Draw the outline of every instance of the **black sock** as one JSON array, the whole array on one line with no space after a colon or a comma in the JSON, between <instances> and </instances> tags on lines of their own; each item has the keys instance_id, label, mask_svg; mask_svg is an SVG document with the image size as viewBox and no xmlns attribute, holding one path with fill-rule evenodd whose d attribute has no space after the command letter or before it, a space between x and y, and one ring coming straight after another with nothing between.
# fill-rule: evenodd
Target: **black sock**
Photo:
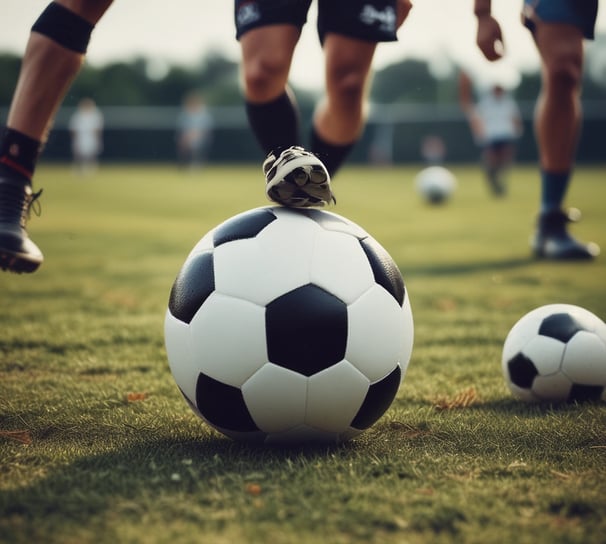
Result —
<instances>
[{"instance_id":1,"label":"black sock","mask_svg":"<svg viewBox=\"0 0 606 544\"><path fill-rule=\"evenodd\" d=\"M31 181L42 146L40 142L16 130L7 127L2 130L2 135L0 139L0 173L15 176L27 181Z\"/></svg>"},{"instance_id":2,"label":"black sock","mask_svg":"<svg viewBox=\"0 0 606 544\"><path fill-rule=\"evenodd\" d=\"M294 145L300 145L299 113L297 105L288 92L284 93L271 102L259 104L251 103L247 101L245 105L250 126L263 151L267 154L273 151L278 151Z\"/></svg>"},{"instance_id":3,"label":"black sock","mask_svg":"<svg viewBox=\"0 0 606 544\"><path fill-rule=\"evenodd\" d=\"M352 150L355 142L343 145L331 144L321 138L312 126L310 141L311 142L310 149L324 164L331 177L333 177Z\"/></svg>"}]
</instances>

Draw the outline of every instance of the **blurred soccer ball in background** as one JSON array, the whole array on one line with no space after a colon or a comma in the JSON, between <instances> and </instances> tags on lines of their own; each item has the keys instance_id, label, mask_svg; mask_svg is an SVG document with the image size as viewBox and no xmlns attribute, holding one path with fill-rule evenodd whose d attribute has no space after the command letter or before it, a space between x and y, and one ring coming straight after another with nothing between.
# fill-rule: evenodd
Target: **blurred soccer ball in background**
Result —
<instances>
[{"instance_id":1,"label":"blurred soccer ball in background","mask_svg":"<svg viewBox=\"0 0 606 544\"><path fill-rule=\"evenodd\" d=\"M451 199L456 189L457 181L453 173L445 167L436 165L427 167L422 170L416 175L414 183L417 190L423 200L430 204L441 204L445 203Z\"/></svg>"}]
</instances>

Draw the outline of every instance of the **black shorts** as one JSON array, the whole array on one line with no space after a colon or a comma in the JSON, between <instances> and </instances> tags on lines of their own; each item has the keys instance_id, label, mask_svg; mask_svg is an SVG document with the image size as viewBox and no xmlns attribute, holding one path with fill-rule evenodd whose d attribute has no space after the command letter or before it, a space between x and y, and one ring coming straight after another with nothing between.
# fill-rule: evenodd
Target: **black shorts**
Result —
<instances>
[{"instance_id":1,"label":"black shorts","mask_svg":"<svg viewBox=\"0 0 606 544\"><path fill-rule=\"evenodd\" d=\"M318 14L317 29L321 43L328 32L375 43L396 41L396 0L318 0ZM252 29L274 24L290 24L301 29L306 22L311 0L235 0L236 39L240 39L243 34Z\"/></svg>"}]
</instances>

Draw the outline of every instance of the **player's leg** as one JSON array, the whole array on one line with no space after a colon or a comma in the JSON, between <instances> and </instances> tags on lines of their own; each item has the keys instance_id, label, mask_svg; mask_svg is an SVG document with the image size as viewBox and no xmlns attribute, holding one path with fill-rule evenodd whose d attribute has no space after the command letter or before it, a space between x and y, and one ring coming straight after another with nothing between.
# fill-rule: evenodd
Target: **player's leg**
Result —
<instances>
[{"instance_id":1,"label":"player's leg","mask_svg":"<svg viewBox=\"0 0 606 544\"><path fill-rule=\"evenodd\" d=\"M492 143L491 151L492 155L490 162L489 170L490 174L490 181L493 192L495 196L504 196L507 192L507 172L513 163L514 153L514 145L512 141L507 139L501 139Z\"/></svg>"},{"instance_id":2,"label":"player's leg","mask_svg":"<svg viewBox=\"0 0 606 544\"><path fill-rule=\"evenodd\" d=\"M0 268L17 272L34 272L43 261L43 254L27 235L26 224L31 206L41 192L33 193L31 182L39 154L46 140L53 118L71 83L82 65L89 39L95 24L111 4L113 0L58 0L49 5L33 25L24 55L20 73L9 112L6 128L0 139Z\"/></svg>"},{"instance_id":3,"label":"player's leg","mask_svg":"<svg viewBox=\"0 0 606 544\"><path fill-rule=\"evenodd\" d=\"M266 179L266 192L270 199L287 206L302 207L321 205L332 197L328 175L320 160L300 147L299 112L287 82L295 46L300 36L300 27L290 24L275 24L247 30L240 38L245 102L249 123L260 145L267 155L263 168Z\"/></svg>"},{"instance_id":4,"label":"player's leg","mask_svg":"<svg viewBox=\"0 0 606 544\"><path fill-rule=\"evenodd\" d=\"M294 51L307 15L310 1L299 0L261 3L251 7L250 3L236 0L236 17L237 37L240 42L242 55L242 76L245 104L249 124L256 138L267 157L262 167L266 178L266 193L271 200L289 206L297 207L318 206L332 200L329 176L321 161L301 147L299 112L294 95L288 87L288 79Z\"/></svg>"},{"instance_id":5,"label":"player's leg","mask_svg":"<svg viewBox=\"0 0 606 544\"><path fill-rule=\"evenodd\" d=\"M583 40L588 31L582 20L574 20L571 24L564 22L569 14L564 11L530 15L526 23L531 29L542 61L542 87L537 101L534 124L541 169L541 207L536 234L533 241L533 249L537 256L554 259L591 259L599 253L599 248L594 244L582 244L567 233L567 224L578 219L579 211L567 212L562 209L564 200L569 187L572 171L575 161L576 149L581 123L581 85L583 65ZM589 13L587 19L591 20L593 16ZM564 3L559 6L564 9Z\"/></svg>"},{"instance_id":6,"label":"player's leg","mask_svg":"<svg viewBox=\"0 0 606 544\"><path fill-rule=\"evenodd\" d=\"M319 0L319 12L318 29L325 56L326 95L317 106L312 123L311 150L323 160L332 177L348 156L360 136L366 121L366 98L370 83L371 66L377 43L385 41L395 41L398 20L395 0L360 1L356 0Z\"/></svg>"},{"instance_id":7,"label":"player's leg","mask_svg":"<svg viewBox=\"0 0 606 544\"><path fill-rule=\"evenodd\" d=\"M372 61L376 47L376 43L331 33L326 35L324 43L324 50L326 61L326 95L318 105L314 114L311 141L311 150L323 160L332 177L345 160L362 133L366 119L366 98L370 81L370 72Z\"/></svg>"},{"instance_id":8,"label":"player's leg","mask_svg":"<svg viewBox=\"0 0 606 544\"><path fill-rule=\"evenodd\" d=\"M515 156L515 145L513 141L509 140L504 140L499 147L497 160L498 168L498 174L499 184L502 189L502 194L507 193L507 178L508 172L512 166Z\"/></svg>"},{"instance_id":9,"label":"player's leg","mask_svg":"<svg viewBox=\"0 0 606 544\"><path fill-rule=\"evenodd\" d=\"M500 161L500 151L499 142L488 142L484 147L482 151L482 163L485 176L490 192L495 196L503 196L505 192L505 188L502 183Z\"/></svg>"},{"instance_id":10,"label":"player's leg","mask_svg":"<svg viewBox=\"0 0 606 544\"><path fill-rule=\"evenodd\" d=\"M301 144L299 132L299 113L295 98L288 86L288 78L294 50L300 35L300 28L289 24L276 24L254 28L248 31L240 37L242 60L242 77L245 105L250 127L265 154L278 149Z\"/></svg>"},{"instance_id":11,"label":"player's leg","mask_svg":"<svg viewBox=\"0 0 606 544\"><path fill-rule=\"evenodd\" d=\"M241 47L241 66L244 100L250 127L265 154L294 145L301 145L299 130L299 111L293 94L288 86L288 78L295 48L300 37L302 27L305 25L311 0L268 0L252 3L247 0L235 0L235 15L236 37Z\"/></svg>"},{"instance_id":12,"label":"player's leg","mask_svg":"<svg viewBox=\"0 0 606 544\"><path fill-rule=\"evenodd\" d=\"M562 174L569 174L574 162L581 119L581 104L580 100L583 56L583 38L580 30L570 25L540 23L535 32L535 40L542 59L542 87L537 101L535 113L535 133L539 150L541 167L544 171ZM543 203L549 207L560 207L566 187L557 187L562 194L553 195L553 201Z\"/></svg>"}]
</instances>

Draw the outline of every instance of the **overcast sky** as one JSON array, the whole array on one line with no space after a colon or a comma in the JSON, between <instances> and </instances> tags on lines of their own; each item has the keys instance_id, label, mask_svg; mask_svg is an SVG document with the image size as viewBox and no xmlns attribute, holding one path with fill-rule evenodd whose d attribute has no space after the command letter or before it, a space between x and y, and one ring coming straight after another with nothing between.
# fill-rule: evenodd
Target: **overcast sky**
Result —
<instances>
[{"instance_id":1,"label":"overcast sky","mask_svg":"<svg viewBox=\"0 0 606 544\"><path fill-rule=\"evenodd\" d=\"M127 60L140 56L157 60L159 68L166 62L189 65L194 63L210 50L219 50L234 60L239 59L239 46L234 37L233 0L116 0L96 29L89 47L88 62L97 65L116 60ZM398 33L399 41L379 45L374 65L379 68L404 58L422 58L430 61L436 70L440 70L446 58L450 58L463 65L498 78L505 83L514 82L519 71L538 67L538 59L529 34L520 23L519 12L522 0L493 0L493 11L503 26L507 51L506 59L488 66L475 46L475 20L472 14L473 0L413 0L414 7L408 19ZM22 54L32 23L50 0L1 0L3 14L0 20L0 50ZM315 88L321 86L323 80L322 57L315 30L315 2L297 49L291 76L294 82L301 86ZM602 7L598 16L598 29L606 33L606 10Z\"/></svg>"}]
</instances>

